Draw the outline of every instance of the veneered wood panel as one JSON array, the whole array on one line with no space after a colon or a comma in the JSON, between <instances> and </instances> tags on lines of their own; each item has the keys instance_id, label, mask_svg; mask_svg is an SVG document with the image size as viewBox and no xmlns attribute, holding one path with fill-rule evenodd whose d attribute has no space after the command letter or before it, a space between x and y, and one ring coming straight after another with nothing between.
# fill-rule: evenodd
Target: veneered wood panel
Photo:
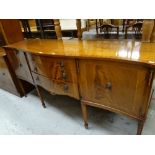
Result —
<instances>
[{"instance_id":1,"label":"veneered wood panel","mask_svg":"<svg viewBox=\"0 0 155 155\"><path fill-rule=\"evenodd\" d=\"M65 81L70 82L77 83L76 66L75 60L73 59L56 58L52 57L41 56L30 54L28 54L27 53L31 68L32 71L44 76L50 78L54 80Z\"/></svg>"},{"instance_id":2,"label":"veneered wood panel","mask_svg":"<svg viewBox=\"0 0 155 155\"><path fill-rule=\"evenodd\" d=\"M57 94L62 95L66 95L74 98L79 99L79 97L78 84L77 83L73 83L58 81L53 81L54 85L54 93Z\"/></svg>"},{"instance_id":3,"label":"veneered wood panel","mask_svg":"<svg viewBox=\"0 0 155 155\"><path fill-rule=\"evenodd\" d=\"M80 60L79 64L80 68L80 89L83 101L84 100L85 100L100 104L102 107L102 105L117 109L121 111L125 112L136 117L140 117L145 114L143 112L146 110L143 109L147 103L145 101L145 89L147 89L149 73L149 71L145 68L140 67L127 64L125 64L110 62L98 61L90 60L84 61L86 60Z\"/></svg>"}]
</instances>

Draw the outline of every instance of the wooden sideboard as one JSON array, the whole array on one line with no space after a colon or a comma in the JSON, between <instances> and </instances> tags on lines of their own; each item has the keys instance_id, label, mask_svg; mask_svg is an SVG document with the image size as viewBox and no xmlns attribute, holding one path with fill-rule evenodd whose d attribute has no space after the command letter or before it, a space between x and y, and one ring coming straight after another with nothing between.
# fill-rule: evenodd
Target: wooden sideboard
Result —
<instances>
[{"instance_id":1,"label":"wooden sideboard","mask_svg":"<svg viewBox=\"0 0 155 155\"><path fill-rule=\"evenodd\" d=\"M141 134L146 117L150 102L152 86L155 68L155 43L142 43L137 41L127 40L117 41L119 40L91 41L81 41L76 39L70 40L59 40L33 39L35 40L30 39L15 43L4 47L7 53L12 52L16 53L18 59L14 65L14 69L16 70L16 75L21 78L34 84L41 99L43 106L45 107L44 101L40 91L40 86L52 94L56 94L67 95L81 101L81 104L85 128L88 128L87 105L102 108L117 113L126 115L138 120L138 125L137 134Z\"/></svg>"}]
</instances>

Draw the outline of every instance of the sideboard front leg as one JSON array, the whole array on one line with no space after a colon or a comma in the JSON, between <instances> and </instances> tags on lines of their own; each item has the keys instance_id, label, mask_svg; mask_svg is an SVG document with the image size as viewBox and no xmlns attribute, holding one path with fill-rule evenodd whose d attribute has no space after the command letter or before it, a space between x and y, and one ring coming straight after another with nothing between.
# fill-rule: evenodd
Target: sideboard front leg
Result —
<instances>
[{"instance_id":1,"label":"sideboard front leg","mask_svg":"<svg viewBox=\"0 0 155 155\"><path fill-rule=\"evenodd\" d=\"M141 135L143 129L144 123L144 121L139 120L138 122L137 135Z\"/></svg>"},{"instance_id":2,"label":"sideboard front leg","mask_svg":"<svg viewBox=\"0 0 155 155\"><path fill-rule=\"evenodd\" d=\"M88 115L87 108L86 104L81 101L81 106L82 112L84 123L85 128L88 129Z\"/></svg>"},{"instance_id":3,"label":"sideboard front leg","mask_svg":"<svg viewBox=\"0 0 155 155\"><path fill-rule=\"evenodd\" d=\"M46 106L44 102L43 95L42 97L41 88L40 90L39 86L35 85L37 86L35 86L39 97L40 97L41 102L43 107L46 108Z\"/></svg>"}]
</instances>

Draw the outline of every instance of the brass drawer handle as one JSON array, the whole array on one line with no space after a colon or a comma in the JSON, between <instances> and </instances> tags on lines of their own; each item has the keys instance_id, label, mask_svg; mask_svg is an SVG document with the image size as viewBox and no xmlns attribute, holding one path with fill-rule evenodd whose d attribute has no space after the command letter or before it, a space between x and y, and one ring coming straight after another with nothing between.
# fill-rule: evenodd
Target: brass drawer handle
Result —
<instances>
[{"instance_id":1,"label":"brass drawer handle","mask_svg":"<svg viewBox=\"0 0 155 155\"><path fill-rule=\"evenodd\" d=\"M69 88L67 84L65 84L64 87L64 91L68 91Z\"/></svg>"},{"instance_id":2,"label":"brass drawer handle","mask_svg":"<svg viewBox=\"0 0 155 155\"><path fill-rule=\"evenodd\" d=\"M111 82L107 82L105 86L105 88L111 90L112 88L112 83Z\"/></svg>"}]
</instances>

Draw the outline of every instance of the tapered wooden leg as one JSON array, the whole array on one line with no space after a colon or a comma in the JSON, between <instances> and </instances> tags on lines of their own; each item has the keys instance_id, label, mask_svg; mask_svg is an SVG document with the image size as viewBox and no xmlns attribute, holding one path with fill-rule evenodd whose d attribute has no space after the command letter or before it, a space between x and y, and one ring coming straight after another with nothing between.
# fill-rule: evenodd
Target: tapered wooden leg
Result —
<instances>
[{"instance_id":1,"label":"tapered wooden leg","mask_svg":"<svg viewBox=\"0 0 155 155\"><path fill-rule=\"evenodd\" d=\"M19 82L19 84L23 93L24 96L27 97L26 93L20 80L18 80Z\"/></svg>"},{"instance_id":2,"label":"tapered wooden leg","mask_svg":"<svg viewBox=\"0 0 155 155\"><path fill-rule=\"evenodd\" d=\"M35 86L39 97L40 97L41 102L43 107L46 108L46 106L44 102L43 95L42 97L41 89L37 86Z\"/></svg>"},{"instance_id":3,"label":"tapered wooden leg","mask_svg":"<svg viewBox=\"0 0 155 155\"><path fill-rule=\"evenodd\" d=\"M144 121L138 121L138 122L137 135L141 135L143 129L144 123Z\"/></svg>"},{"instance_id":4,"label":"tapered wooden leg","mask_svg":"<svg viewBox=\"0 0 155 155\"><path fill-rule=\"evenodd\" d=\"M88 129L88 119L87 108L86 104L85 104L81 102L81 106L82 112L84 123L85 128Z\"/></svg>"}]
</instances>

